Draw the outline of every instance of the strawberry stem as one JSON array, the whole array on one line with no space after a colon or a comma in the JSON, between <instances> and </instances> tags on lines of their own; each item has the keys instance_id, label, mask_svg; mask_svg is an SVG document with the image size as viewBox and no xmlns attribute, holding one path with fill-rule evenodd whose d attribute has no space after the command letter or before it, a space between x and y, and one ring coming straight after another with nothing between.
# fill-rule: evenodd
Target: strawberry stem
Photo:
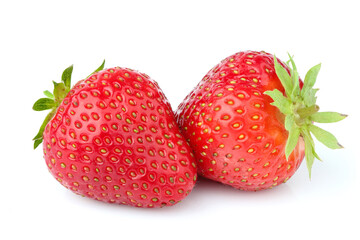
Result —
<instances>
[{"instance_id":1,"label":"strawberry stem","mask_svg":"<svg viewBox=\"0 0 360 240\"><path fill-rule=\"evenodd\" d=\"M319 106L317 105L313 105L313 106L301 108L297 110L297 113L301 119L305 119L319 111Z\"/></svg>"},{"instance_id":2,"label":"strawberry stem","mask_svg":"<svg viewBox=\"0 0 360 240\"><path fill-rule=\"evenodd\" d=\"M311 169L315 158L321 160L315 150L315 146L312 135L319 141L329 148L334 149L342 148L342 146L332 134L314 125L313 122L326 123L336 122L344 119L347 115L341 114L334 112L319 112L319 107L316 103L316 94L318 89L313 88L319 71L321 66L321 64L316 65L307 72L302 89L300 89L299 80L299 75L293 59L289 53L290 60L287 63L290 70L290 75L288 72L278 61L274 54L274 67L277 75L285 90L285 95L281 93L278 89L264 92L275 101L271 104L277 107L285 116L285 128L290 133L285 147L285 154L287 159L295 148L299 138L303 137L305 144L305 153L306 161L309 172L309 177L311 177Z\"/></svg>"}]
</instances>

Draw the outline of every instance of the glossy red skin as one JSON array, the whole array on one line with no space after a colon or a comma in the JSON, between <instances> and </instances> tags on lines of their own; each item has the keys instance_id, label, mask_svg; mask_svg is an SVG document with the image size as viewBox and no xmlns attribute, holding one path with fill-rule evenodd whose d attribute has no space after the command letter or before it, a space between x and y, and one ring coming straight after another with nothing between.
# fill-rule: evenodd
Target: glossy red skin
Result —
<instances>
[{"instance_id":1,"label":"glossy red skin","mask_svg":"<svg viewBox=\"0 0 360 240\"><path fill-rule=\"evenodd\" d=\"M43 148L46 163L51 173L62 185L78 194L106 202L130 205L140 207L158 207L175 204L187 196L194 186L196 179L196 169L195 160L189 147L179 130L169 103L155 81L151 79L146 75L133 70L121 68L111 68L99 72L84 80L79 81L69 93L58 108L55 116L47 125L43 136L44 140ZM145 110L141 107L143 103Z\"/></svg>"},{"instance_id":2,"label":"glossy red skin","mask_svg":"<svg viewBox=\"0 0 360 240\"><path fill-rule=\"evenodd\" d=\"M273 55L263 52L246 51L237 53L227 58L210 70L198 85L185 99L179 106L176 115L177 121L185 137L193 149L198 165L198 173L202 176L244 190L254 191L271 188L287 181L296 172L304 157L304 143L302 137L287 162L284 151L288 133L284 127L284 115L275 107L269 104L274 101L268 96L263 94L266 90L278 89L284 93L284 89L274 70ZM287 68L280 60L278 61Z\"/></svg>"}]
</instances>

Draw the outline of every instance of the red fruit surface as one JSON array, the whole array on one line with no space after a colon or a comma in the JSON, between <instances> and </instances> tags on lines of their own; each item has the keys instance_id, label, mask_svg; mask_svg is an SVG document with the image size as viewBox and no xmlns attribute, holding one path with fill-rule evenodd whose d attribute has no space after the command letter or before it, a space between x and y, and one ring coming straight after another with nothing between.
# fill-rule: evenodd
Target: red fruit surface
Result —
<instances>
[{"instance_id":1,"label":"red fruit surface","mask_svg":"<svg viewBox=\"0 0 360 240\"><path fill-rule=\"evenodd\" d=\"M208 72L204 78L179 106L176 115L177 121L185 137L193 148L197 162L199 175L240 189L253 191L270 188L285 182L295 173L304 157L304 143L301 137L299 142L287 161L285 155L285 145L288 137L288 133L284 126L284 115L274 106L270 105L273 101L268 95L262 94L268 90L278 89L284 94L284 89L275 72L273 55L263 52L248 51L237 53L225 59ZM288 69L286 65L279 61L284 68Z\"/></svg>"},{"instance_id":2,"label":"red fruit surface","mask_svg":"<svg viewBox=\"0 0 360 240\"><path fill-rule=\"evenodd\" d=\"M67 95L58 108L54 117L46 126L43 137L43 148L46 163L51 173L62 185L78 194L106 202L125 204L140 207L158 207L175 204L187 196L194 186L196 179L196 171L195 160L187 143L180 133L170 106L166 98L156 83L146 75L130 69L116 67L101 71L84 80L79 81Z\"/></svg>"}]
</instances>

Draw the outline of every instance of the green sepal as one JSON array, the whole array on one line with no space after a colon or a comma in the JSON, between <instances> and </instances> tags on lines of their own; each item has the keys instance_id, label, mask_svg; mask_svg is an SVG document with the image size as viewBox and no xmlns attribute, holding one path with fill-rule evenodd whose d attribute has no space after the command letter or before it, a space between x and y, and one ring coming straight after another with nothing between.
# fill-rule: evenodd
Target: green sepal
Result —
<instances>
[{"instance_id":1,"label":"green sepal","mask_svg":"<svg viewBox=\"0 0 360 240\"><path fill-rule=\"evenodd\" d=\"M291 70L291 78L293 85L293 89L291 95L292 99L293 98L299 95L300 91L299 81L299 77L295 63L293 59L289 53L288 54L292 67Z\"/></svg>"},{"instance_id":2,"label":"green sepal","mask_svg":"<svg viewBox=\"0 0 360 240\"><path fill-rule=\"evenodd\" d=\"M46 90L43 92L45 96L49 98L54 99L54 96L50 91Z\"/></svg>"},{"instance_id":3,"label":"green sepal","mask_svg":"<svg viewBox=\"0 0 360 240\"><path fill-rule=\"evenodd\" d=\"M70 66L63 71L61 79L62 83L64 83L65 88L68 90L71 88L71 78L73 70L73 65Z\"/></svg>"},{"instance_id":4,"label":"green sepal","mask_svg":"<svg viewBox=\"0 0 360 240\"><path fill-rule=\"evenodd\" d=\"M315 151L313 141L310 134L307 130L301 132L304 138L305 146L305 155L306 163L308 170L310 180L311 178L311 171L315 158L314 154L313 154Z\"/></svg>"},{"instance_id":5,"label":"green sepal","mask_svg":"<svg viewBox=\"0 0 360 240\"><path fill-rule=\"evenodd\" d=\"M286 143L285 150L286 159L288 159L290 155L295 148L298 142L300 134L300 128L296 126L295 122L291 127L289 131L289 135Z\"/></svg>"},{"instance_id":6,"label":"green sepal","mask_svg":"<svg viewBox=\"0 0 360 240\"><path fill-rule=\"evenodd\" d=\"M64 83L63 82L57 83L54 81L53 80L54 88L53 94L54 96L56 101L59 102L60 102L64 99L68 92L66 88Z\"/></svg>"},{"instance_id":7,"label":"green sepal","mask_svg":"<svg viewBox=\"0 0 360 240\"><path fill-rule=\"evenodd\" d=\"M46 117L41 126L36 136L33 138L34 142L34 149L36 149L38 145L42 142L43 137L43 133L48 122L51 120L55 113L56 109L55 109L49 113Z\"/></svg>"},{"instance_id":8,"label":"green sepal","mask_svg":"<svg viewBox=\"0 0 360 240\"><path fill-rule=\"evenodd\" d=\"M55 103L53 99L47 98L41 98L39 99L35 102L33 106L33 110L37 111L41 111L51 109L54 107L55 107Z\"/></svg>"},{"instance_id":9,"label":"green sepal","mask_svg":"<svg viewBox=\"0 0 360 240\"><path fill-rule=\"evenodd\" d=\"M34 140L34 149L35 149L43 142L43 138L39 139Z\"/></svg>"},{"instance_id":10,"label":"green sepal","mask_svg":"<svg viewBox=\"0 0 360 240\"><path fill-rule=\"evenodd\" d=\"M277 107L283 114L290 114L291 112L291 105L292 105L291 101L282 94L278 89L274 89L273 91L265 91L264 94L269 95L274 101L274 102L270 104L273 105Z\"/></svg>"},{"instance_id":11,"label":"green sepal","mask_svg":"<svg viewBox=\"0 0 360 240\"><path fill-rule=\"evenodd\" d=\"M105 63L105 59L104 59L101 65L94 71L88 76L86 77L88 77L95 73L104 69Z\"/></svg>"},{"instance_id":12,"label":"green sepal","mask_svg":"<svg viewBox=\"0 0 360 240\"><path fill-rule=\"evenodd\" d=\"M312 114L310 119L315 122L322 123L332 123L340 121L346 118L347 116L348 115L338 113L336 112L318 112L314 114Z\"/></svg>"},{"instance_id":13,"label":"green sepal","mask_svg":"<svg viewBox=\"0 0 360 240\"><path fill-rule=\"evenodd\" d=\"M316 94L319 89L316 89L312 88L308 90L307 91L307 92L303 94L304 102L306 106L311 106L315 104L317 99Z\"/></svg>"},{"instance_id":14,"label":"green sepal","mask_svg":"<svg viewBox=\"0 0 360 240\"><path fill-rule=\"evenodd\" d=\"M329 132L325 131L325 130L314 125L309 125L309 129L310 131L315 137L318 141L322 143L329 148L334 149L338 149L343 148L343 146L339 144L335 136Z\"/></svg>"},{"instance_id":15,"label":"green sepal","mask_svg":"<svg viewBox=\"0 0 360 240\"><path fill-rule=\"evenodd\" d=\"M304 84L301 92L301 96L304 97L310 89L312 89L315 84L317 76L320 70L321 66L321 64L318 64L310 69L307 73L304 80Z\"/></svg>"},{"instance_id":16,"label":"green sepal","mask_svg":"<svg viewBox=\"0 0 360 240\"><path fill-rule=\"evenodd\" d=\"M286 130L289 131L290 131L290 130L295 123L294 116L292 114L288 114L287 116L286 114L284 125Z\"/></svg>"},{"instance_id":17,"label":"green sepal","mask_svg":"<svg viewBox=\"0 0 360 240\"><path fill-rule=\"evenodd\" d=\"M293 85L290 77L289 74L286 69L281 66L278 62L276 57L274 54L274 65L276 73L284 88L287 95L287 96L291 96L292 91L293 87Z\"/></svg>"}]
</instances>

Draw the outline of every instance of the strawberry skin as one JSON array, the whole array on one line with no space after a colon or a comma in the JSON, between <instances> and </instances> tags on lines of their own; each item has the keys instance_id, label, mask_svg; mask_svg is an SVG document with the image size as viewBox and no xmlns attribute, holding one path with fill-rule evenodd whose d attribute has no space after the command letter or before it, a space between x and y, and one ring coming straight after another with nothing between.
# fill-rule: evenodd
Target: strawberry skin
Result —
<instances>
[{"instance_id":1,"label":"strawberry skin","mask_svg":"<svg viewBox=\"0 0 360 240\"><path fill-rule=\"evenodd\" d=\"M146 75L130 69L115 67L98 72L85 79L78 82L68 93L55 110L52 118L45 127L43 138L43 148L45 160L51 174L65 187L77 194L106 202L130 205L140 207L160 207L175 204L187 196L194 186L196 179L196 169L195 160L187 143L181 134L177 125L170 105L157 83Z\"/></svg>"},{"instance_id":2,"label":"strawberry skin","mask_svg":"<svg viewBox=\"0 0 360 240\"><path fill-rule=\"evenodd\" d=\"M243 190L255 191L263 189L271 188L287 181L296 172L304 157L304 140L300 137L294 150L287 160L285 156L285 147L288 133L284 126L284 115L274 106L270 105L273 101L269 96L264 94L265 91L277 89L284 94L284 89L274 69L274 56L264 52L247 51L237 53L227 58L210 70L198 85L185 99L179 106L176 115L177 121L185 137L193 148L197 162L199 175L234 187ZM287 66L279 61L282 66L289 71Z\"/></svg>"}]
</instances>

